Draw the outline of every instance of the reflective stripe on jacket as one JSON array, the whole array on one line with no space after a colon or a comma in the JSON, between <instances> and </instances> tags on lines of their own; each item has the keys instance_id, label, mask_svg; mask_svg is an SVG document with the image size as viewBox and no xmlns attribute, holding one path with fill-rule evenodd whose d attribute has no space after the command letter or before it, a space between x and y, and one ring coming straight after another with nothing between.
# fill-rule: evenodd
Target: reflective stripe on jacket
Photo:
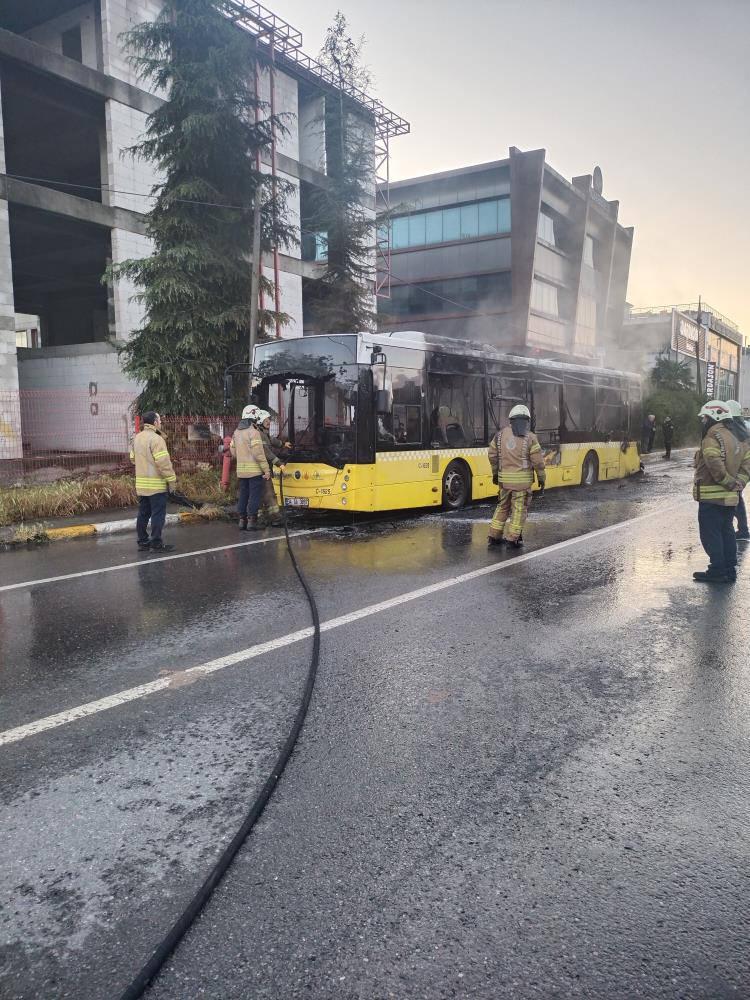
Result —
<instances>
[{"instance_id":1,"label":"reflective stripe on jacket","mask_svg":"<svg viewBox=\"0 0 750 1000\"><path fill-rule=\"evenodd\" d=\"M238 427L233 436L230 447L231 455L237 459L237 478L251 478L270 473L269 463L266 458L262 437L258 429L253 426Z\"/></svg>"},{"instance_id":2,"label":"reflective stripe on jacket","mask_svg":"<svg viewBox=\"0 0 750 1000\"><path fill-rule=\"evenodd\" d=\"M726 506L737 506L739 499L738 486L745 487L750 479L750 444L739 441L729 429L719 424L714 424L707 432L703 438L700 449L696 453L694 460L695 469L693 491L693 498L700 502L708 502Z\"/></svg>"},{"instance_id":3,"label":"reflective stripe on jacket","mask_svg":"<svg viewBox=\"0 0 750 1000\"><path fill-rule=\"evenodd\" d=\"M488 450L488 455L493 474L497 474L499 484L507 490L531 490L535 471L540 485L544 485L546 476L543 452L536 435L530 432L525 437L516 437L510 427L505 427L493 437Z\"/></svg>"},{"instance_id":4,"label":"reflective stripe on jacket","mask_svg":"<svg viewBox=\"0 0 750 1000\"><path fill-rule=\"evenodd\" d=\"M150 496L167 491L167 484L177 482L165 440L152 424L145 424L143 429L135 436L129 457L135 466L135 481L137 496Z\"/></svg>"}]
</instances>

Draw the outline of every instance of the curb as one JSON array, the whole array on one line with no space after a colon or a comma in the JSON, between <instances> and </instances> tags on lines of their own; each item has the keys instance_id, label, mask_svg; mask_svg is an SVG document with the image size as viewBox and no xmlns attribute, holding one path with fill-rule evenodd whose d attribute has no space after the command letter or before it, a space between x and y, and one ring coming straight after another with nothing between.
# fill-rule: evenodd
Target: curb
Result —
<instances>
[{"instance_id":1,"label":"curb","mask_svg":"<svg viewBox=\"0 0 750 1000\"><path fill-rule=\"evenodd\" d=\"M38 536L28 541L33 542L46 541L50 542L123 533L136 530L136 518L128 518L103 522L87 523L62 527L45 529L43 523L40 523ZM208 519L193 511L185 511L177 513L169 513L166 517L165 525L209 523ZM0 538L0 546L27 544L22 542L15 542L12 537ZM19 525L10 525L6 531L11 532Z\"/></svg>"},{"instance_id":2,"label":"curb","mask_svg":"<svg viewBox=\"0 0 750 1000\"><path fill-rule=\"evenodd\" d=\"M136 518L104 522L84 524L58 528L52 528L44 532L50 541L98 535L107 535L135 531L136 527ZM166 516L165 525L204 523L207 523L207 519L201 517L197 512L186 511L177 513L171 513Z\"/></svg>"}]
</instances>

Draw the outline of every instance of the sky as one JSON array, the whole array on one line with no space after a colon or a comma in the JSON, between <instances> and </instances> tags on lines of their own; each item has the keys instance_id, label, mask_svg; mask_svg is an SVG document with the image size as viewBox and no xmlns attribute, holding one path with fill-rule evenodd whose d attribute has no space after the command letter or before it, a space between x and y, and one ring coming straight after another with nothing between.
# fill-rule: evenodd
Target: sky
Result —
<instances>
[{"instance_id":1,"label":"sky","mask_svg":"<svg viewBox=\"0 0 750 1000\"><path fill-rule=\"evenodd\" d=\"M547 149L547 161L568 179L602 167L605 198L620 201L619 222L635 229L628 298L637 307L705 301L738 324L750 339L750 19L750 0L362 0L266 0L273 11L303 31L305 52L317 56L326 30L339 8L347 16L353 37L365 36L365 59L374 77L373 92L384 104L411 122L411 134L391 141L391 177L395 180L507 157L509 147Z\"/></svg>"}]
</instances>

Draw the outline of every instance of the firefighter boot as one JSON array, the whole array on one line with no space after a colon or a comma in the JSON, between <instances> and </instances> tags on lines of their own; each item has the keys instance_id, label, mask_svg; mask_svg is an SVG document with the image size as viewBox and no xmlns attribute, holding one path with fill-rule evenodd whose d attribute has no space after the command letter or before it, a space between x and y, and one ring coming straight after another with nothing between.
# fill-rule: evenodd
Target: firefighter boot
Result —
<instances>
[{"instance_id":1,"label":"firefighter boot","mask_svg":"<svg viewBox=\"0 0 750 1000\"><path fill-rule=\"evenodd\" d=\"M696 582L713 583L718 583L722 584L736 581L736 570L731 578L727 573L720 573L712 572L710 569L706 571L697 571L693 573L693 578Z\"/></svg>"}]
</instances>

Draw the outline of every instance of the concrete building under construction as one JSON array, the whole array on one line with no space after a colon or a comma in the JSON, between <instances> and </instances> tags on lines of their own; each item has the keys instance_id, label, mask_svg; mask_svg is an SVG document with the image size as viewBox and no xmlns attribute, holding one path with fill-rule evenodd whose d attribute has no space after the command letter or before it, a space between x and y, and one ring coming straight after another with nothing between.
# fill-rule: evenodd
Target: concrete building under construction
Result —
<instances>
[{"instance_id":1,"label":"concrete building under construction","mask_svg":"<svg viewBox=\"0 0 750 1000\"><path fill-rule=\"evenodd\" d=\"M136 391L121 373L113 341L124 341L142 322L142 309L133 296L135 289L122 280L111 288L101 282L107 264L150 253L143 214L151 207L151 188L159 179L150 164L124 153L144 134L148 115L159 106L164 96L148 90L129 60L121 35L136 24L158 17L161 0L3 0L0 11L0 459L16 459L35 444L18 393L65 391L68 408L76 390L83 399L74 415L53 406L55 419L36 416L46 428L44 445L52 448L50 424L75 423L75 431L56 439L60 447L80 446L95 432L104 393ZM325 99L337 92L330 71L303 53L301 33L253 0L228 0L222 5L241 30L251 31L271 68L259 73L259 94L277 114L285 114L288 131L278 137L265 168L292 184L291 218L304 220L310 192L326 183L325 137L321 125ZM278 251L263 261L266 275L276 281L279 308L292 319L278 334L299 337L304 330L305 280L321 272L314 249L301 239L300 248ZM346 90L373 135L373 193L379 169L386 175L389 139L409 131L408 123L359 90ZM364 209L375 213L375 197ZM387 201L387 185L379 190Z\"/></svg>"}]
</instances>

